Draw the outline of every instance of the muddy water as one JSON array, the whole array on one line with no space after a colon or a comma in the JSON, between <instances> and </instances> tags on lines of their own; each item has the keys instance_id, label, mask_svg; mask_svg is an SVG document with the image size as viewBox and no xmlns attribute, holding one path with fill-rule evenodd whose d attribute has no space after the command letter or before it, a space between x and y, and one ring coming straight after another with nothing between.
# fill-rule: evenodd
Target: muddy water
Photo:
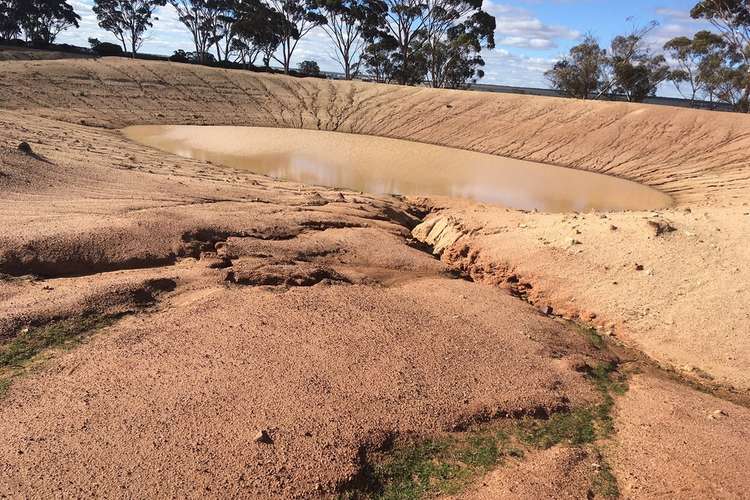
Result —
<instances>
[{"instance_id":1,"label":"muddy water","mask_svg":"<svg viewBox=\"0 0 750 500\"><path fill-rule=\"evenodd\" d=\"M179 155L307 184L349 188L366 192L459 197L521 209L537 209L550 212L599 210L654 209L669 206L672 200L663 193L636 183L604 175L439 146L379 137L320 131L255 127L203 126L135 126L124 129L124 135L137 142Z\"/></svg>"}]
</instances>

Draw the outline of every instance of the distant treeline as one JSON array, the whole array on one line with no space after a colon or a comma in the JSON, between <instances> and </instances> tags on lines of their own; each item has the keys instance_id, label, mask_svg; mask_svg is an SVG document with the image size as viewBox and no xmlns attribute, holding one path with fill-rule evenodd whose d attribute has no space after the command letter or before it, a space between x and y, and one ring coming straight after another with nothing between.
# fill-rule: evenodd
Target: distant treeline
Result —
<instances>
[{"instance_id":1,"label":"distant treeline","mask_svg":"<svg viewBox=\"0 0 750 500\"><path fill-rule=\"evenodd\" d=\"M119 41L119 45L90 38L91 52L98 55L117 55L274 72L270 62L279 63L284 73L311 76L321 76L317 61L302 61L296 71L290 65L299 42L317 27L326 33L344 79L359 78L378 82L450 88L469 88L484 76L482 51L494 49L495 18L483 10L482 0L94 0L93 10L101 28L109 32ZM706 21L713 28L670 40L657 52L647 42L647 36L658 24L654 22L614 37L606 48L589 35L544 74L558 95L586 99L610 99L637 102L677 102L656 96L657 88L666 83L673 84L690 106L750 112L750 2L746 0L700 0L689 13L694 19ZM53 46L58 33L79 25L80 17L66 0L0 0L0 39L12 40L21 35L29 46L71 51L88 49ZM169 57L140 54L139 50L155 20L156 9L169 3L195 43L192 51L179 50Z\"/></svg>"}]
</instances>

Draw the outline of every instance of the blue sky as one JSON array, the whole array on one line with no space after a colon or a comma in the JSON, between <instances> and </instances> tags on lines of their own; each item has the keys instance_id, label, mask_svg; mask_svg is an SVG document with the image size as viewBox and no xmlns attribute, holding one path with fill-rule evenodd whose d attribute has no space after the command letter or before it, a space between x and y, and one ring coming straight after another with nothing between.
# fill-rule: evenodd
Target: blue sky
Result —
<instances>
[{"instance_id":1,"label":"blue sky","mask_svg":"<svg viewBox=\"0 0 750 500\"><path fill-rule=\"evenodd\" d=\"M487 63L483 82L525 86L548 87L543 72L588 32L597 37L602 45L608 45L613 36L627 32L634 24L643 25L652 20L658 21L659 25L649 36L649 44L659 48L667 39L684 34L690 35L703 26L689 18L689 11L695 0L530 0L511 2L496 0L484 0L484 8L497 18L496 49L482 53ZM159 54L170 54L179 47L190 51L192 45L191 38L171 7L159 8L158 17L141 51ZM102 40L115 41L113 37L99 28L91 8L93 0L69 0L82 19L80 30L68 30L59 37L59 42L87 45L87 38L93 36ZM321 30L315 30L299 43L294 59L295 63L305 59L316 59L324 70L338 70L336 63L330 56L329 40ZM663 85L659 93L663 95L677 95L672 85Z\"/></svg>"}]
</instances>

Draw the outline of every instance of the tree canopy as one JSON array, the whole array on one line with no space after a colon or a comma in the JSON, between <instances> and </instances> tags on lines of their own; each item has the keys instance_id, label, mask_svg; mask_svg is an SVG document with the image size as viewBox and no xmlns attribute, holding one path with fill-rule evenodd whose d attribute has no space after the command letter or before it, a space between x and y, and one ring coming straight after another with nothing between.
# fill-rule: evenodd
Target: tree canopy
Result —
<instances>
[{"instance_id":1,"label":"tree canopy","mask_svg":"<svg viewBox=\"0 0 750 500\"><path fill-rule=\"evenodd\" d=\"M570 49L569 55L563 58L554 65L552 69L545 73L552 86L569 96L584 99L594 96L603 86L603 79L607 58L606 51L600 47L598 42L592 35L587 35L583 42Z\"/></svg>"},{"instance_id":2,"label":"tree canopy","mask_svg":"<svg viewBox=\"0 0 750 500\"><path fill-rule=\"evenodd\" d=\"M23 31L27 40L36 46L46 46L54 42L57 36L63 31L71 27L79 27L80 17L66 0L17 0L12 3L15 14L11 17L17 19L19 31Z\"/></svg>"},{"instance_id":3,"label":"tree canopy","mask_svg":"<svg viewBox=\"0 0 750 500\"><path fill-rule=\"evenodd\" d=\"M103 29L113 34L120 42L124 51L129 51L134 56L143 43L146 31L153 26L152 19L156 8L166 4L166 0L94 0L93 10L97 17L99 26Z\"/></svg>"},{"instance_id":4,"label":"tree canopy","mask_svg":"<svg viewBox=\"0 0 750 500\"><path fill-rule=\"evenodd\" d=\"M733 105L738 111L750 112L750 5L747 0L702 0L695 5L691 11L691 16L696 19L706 20L715 28L721 41L710 38L702 40L707 44L703 55L706 59L704 68L705 76L709 77L719 99ZM713 74L708 75L709 67Z\"/></svg>"}]
</instances>

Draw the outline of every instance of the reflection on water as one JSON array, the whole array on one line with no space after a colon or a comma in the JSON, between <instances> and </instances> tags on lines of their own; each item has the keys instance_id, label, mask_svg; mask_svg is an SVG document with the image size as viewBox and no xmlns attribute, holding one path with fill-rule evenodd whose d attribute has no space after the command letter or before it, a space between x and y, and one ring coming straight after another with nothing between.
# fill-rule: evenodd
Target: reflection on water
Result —
<instances>
[{"instance_id":1,"label":"reflection on water","mask_svg":"<svg viewBox=\"0 0 750 500\"><path fill-rule=\"evenodd\" d=\"M330 132L256 127L192 126L137 126L124 129L124 134L131 140L182 156L212 162L253 172L314 185L342 187L366 192L459 197L521 209L537 209L550 212L600 210L644 209L662 208L671 204L670 197L653 189L631 182L604 175L444 147L387 138Z\"/></svg>"}]
</instances>

